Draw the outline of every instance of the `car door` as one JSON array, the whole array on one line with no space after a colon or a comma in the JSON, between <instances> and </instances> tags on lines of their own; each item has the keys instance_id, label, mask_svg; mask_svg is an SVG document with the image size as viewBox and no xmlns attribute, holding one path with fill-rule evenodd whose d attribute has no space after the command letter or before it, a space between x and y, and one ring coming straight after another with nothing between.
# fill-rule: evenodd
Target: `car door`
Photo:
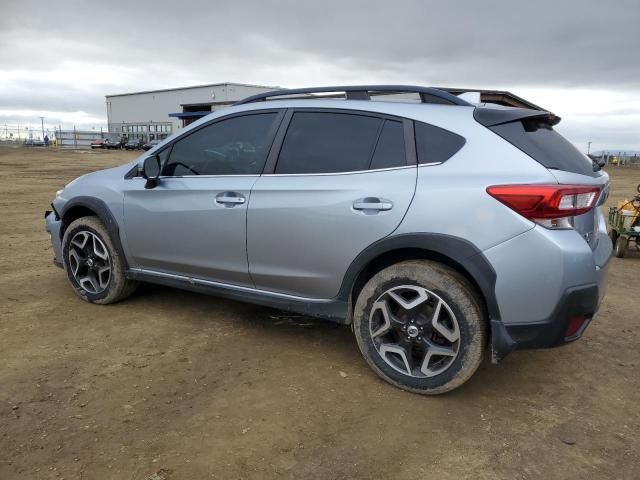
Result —
<instances>
[{"instance_id":1,"label":"car door","mask_svg":"<svg viewBox=\"0 0 640 480\"><path fill-rule=\"evenodd\" d=\"M283 113L271 110L255 113L225 117L195 129L180 137L161 152L162 173L158 187L145 190L145 180L138 178L129 181L124 193L124 226L131 267L162 274L172 274L238 285L252 286L248 272L246 249L246 214L251 188L261 173L274 136Z\"/></svg>"},{"instance_id":2,"label":"car door","mask_svg":"<svg viewBox=\"0 0 640 480\"><path fill-rule=\"evenodd\" d=\"M289 112L275 142L264 173L253 186L247 219L249 271L257 288L310 298L331 298L337 294L347 268L359 253L372 243L390 234L398 227L412 199L416 185L415 146L413 142L412 123L406 120L344 110L320 110L298 109Z\"/></svg>"}]
</instances>

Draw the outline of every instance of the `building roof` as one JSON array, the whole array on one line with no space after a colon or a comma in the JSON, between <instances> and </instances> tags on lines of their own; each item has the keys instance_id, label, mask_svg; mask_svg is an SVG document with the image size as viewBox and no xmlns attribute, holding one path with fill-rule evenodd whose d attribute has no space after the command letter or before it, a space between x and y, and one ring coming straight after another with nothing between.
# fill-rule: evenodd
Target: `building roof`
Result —
<instances>
[{"instance_id":1,"label":"building roof","mask_svg":"<svg viewBox=\"0 0 640 480\"><path fill-rule=\"evenodd\" d=\"M238 83L228 82L223 83L218 83L197 85L164 89L151 90L116 94L105 95L106 98L143 94L166 92L184 90L194 89L199 88L205 88L225 86L233 86L248 87L270 89L279 89L280 87L276 86L272 86L258 85Z\"/></svg>"},{"instance_id":2,"label":"building roof","mask_svg":"<svg viewBox=\"0 0 640 480\"><path fill-rule=\"evenodd\" d=\"M547 110L508 91L498 90L479 89L457 88L439 88L454 95L460 95L464 93L479 93L481 102L493 103L506 106L546 111Z\"/></svg>"}]
</instances>

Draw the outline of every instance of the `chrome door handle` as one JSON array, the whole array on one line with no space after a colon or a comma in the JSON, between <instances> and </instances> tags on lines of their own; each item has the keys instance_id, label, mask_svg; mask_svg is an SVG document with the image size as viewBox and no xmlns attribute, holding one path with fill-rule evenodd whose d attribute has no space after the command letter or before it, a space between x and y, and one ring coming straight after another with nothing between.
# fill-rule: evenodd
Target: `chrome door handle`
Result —
<instances>
[{"instance_id":1,"label":"chrome door handle","mask_svg":"<svg viewBox=\"0 0 640 480\"><path fill-rule=\"evenodd\" d=\"M246 200L245 197L240 194L233 192L224 192L216 195L215 199L216 203L229 207L240 204L244 204Z\"/></svg>"},{"instance_id":2,"label":"chrome door handle","mask_svg":"<svg viewBox=\"0 0 640 480\"><path fill-rule=\"evenodd\" d=\"M393 209L393 204L391 201L374 197L369 197L365 198L356 200L353 204L353 208L356 210L371 211L387 211Z\"/></svg>"}]
</instances>

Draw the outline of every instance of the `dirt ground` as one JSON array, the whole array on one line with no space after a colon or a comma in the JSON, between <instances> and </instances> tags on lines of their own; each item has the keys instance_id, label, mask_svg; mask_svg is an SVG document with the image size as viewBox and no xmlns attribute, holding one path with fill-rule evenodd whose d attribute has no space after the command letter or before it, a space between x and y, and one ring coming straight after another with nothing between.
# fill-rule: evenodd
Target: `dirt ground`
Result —
<instances>
[{"instance_id":1,"label":"dirt ground","mask_svg":"<svg viewBox=\"0 0 640 480\"><path fill-rule=\"evenodd\" d=\"M144 286L131 299L109 307L86 304L74 295L62 271L53 265L49 239L44 230L43 213L59 188L80 174L125 162L138 154L129 152L80 152L0 147L0 266L0 479L232 479L293 478L318 479L376 478L501 479L640 479L640 302L639 298L640 253L612 260L608 294L600 315L580 341L560 349L517 352L498 365L486 362L468 384L450 394L431 398L403 392L379 380L362 361L350 328L288 315L274 310L160 287ZM640 169L610 169L613 187L610 204L632 194L640 180Z\"/></svg>"}]
</instances>

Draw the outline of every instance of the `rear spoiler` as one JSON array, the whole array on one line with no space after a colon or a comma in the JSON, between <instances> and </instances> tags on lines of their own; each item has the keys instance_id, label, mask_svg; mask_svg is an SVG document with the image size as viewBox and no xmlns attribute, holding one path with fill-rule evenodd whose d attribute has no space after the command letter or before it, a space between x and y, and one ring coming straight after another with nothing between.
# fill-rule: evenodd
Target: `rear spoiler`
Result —
<instances>
[{"instance_id":1,"label":"rear spoiler","mask_svg":"<svg viewBox=\"0 0 640 480\"><path fill-rule=\"evenodd\" d=\"M538 110L518 108L498 108L476 107L474 111L474 116L475 120L486 127L490 127L507 123L529 119L538 119L552 126L557 125L562 119L551 112Z\"/></svg>"}]
</instances>

